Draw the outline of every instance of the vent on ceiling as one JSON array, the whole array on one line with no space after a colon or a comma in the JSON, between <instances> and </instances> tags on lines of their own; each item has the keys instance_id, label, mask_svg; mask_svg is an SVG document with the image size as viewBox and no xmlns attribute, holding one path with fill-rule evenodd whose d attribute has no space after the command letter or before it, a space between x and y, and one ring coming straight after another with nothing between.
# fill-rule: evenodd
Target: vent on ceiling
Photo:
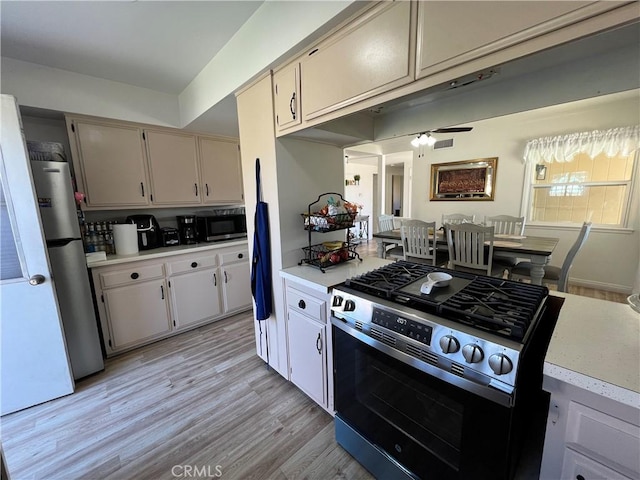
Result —
<instances>
[{"instance_id":1,"label":"vent on ceiling","mask_svg":"<svg viewBox=\"0 0 640 480\"><path fill-rule=\"evenodd\" d=\"M444 139L446 140L442 140L436 141L436 142L433 147L433 149L435 149L448 148L453 146L453 139Z\"/></svg>"}]
</instances>

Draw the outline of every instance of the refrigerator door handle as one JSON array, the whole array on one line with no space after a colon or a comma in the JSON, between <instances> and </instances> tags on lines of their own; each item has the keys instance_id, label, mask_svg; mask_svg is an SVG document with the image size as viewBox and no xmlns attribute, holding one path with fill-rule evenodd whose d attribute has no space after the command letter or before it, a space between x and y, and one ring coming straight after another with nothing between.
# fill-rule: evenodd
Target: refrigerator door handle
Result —
<instances>
[{"instance_id":1,"label":"refrigerator door handle","mask_svg":"<svg viewBox=\"0 0 640 480\"><path fill-rule=\"evenodd\" d=\"M39 274L34 274L36 275L31 276L29 280L29 284L32 286L36 286L41 284L45 282L45 278L43 275Z\"/></svg>"}]
</instances>

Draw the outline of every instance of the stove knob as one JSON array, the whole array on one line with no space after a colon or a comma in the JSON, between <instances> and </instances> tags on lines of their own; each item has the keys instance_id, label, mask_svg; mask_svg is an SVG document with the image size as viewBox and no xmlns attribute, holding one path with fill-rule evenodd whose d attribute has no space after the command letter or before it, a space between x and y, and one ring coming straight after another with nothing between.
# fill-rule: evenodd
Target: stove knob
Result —
<instances>
[{"instance_id":1,"label":"stove knob","mask_svg":"<svg viewBox=\"0 0 640 480\"><path fill-rule=\"evenodd\" d=\"M332 304L333 307L338 307L342 305L343 301L343 297L337 295L335 296L334 296Z\"/></svg>"},{"instance_id":2,"label":"stove knob","mask_svg":"<svg viewBox=\"0 0 640 480\"><path fill-rule=\"evenodd\" d=\"M513 365L509 358L504 354L494 354L489 357L489 364L494 373L498 375L507 374L512 371Z\"/></svg>"},{"instance_id":3,"label":"stove knob","mask_svg":"<svg viewBox=\"0 0 640 480\"><path fill-rule=\"evenodd\" d=\"M484 354L480 346L476 344L467 344L462 348L462 353L467 363L476 363L480 362L484 358Z\"/></svg>"},{"instance_id":4,"label":"stove knob","mask_svg":"<svg viewBox=\"0 0 640 480\"><path fill-rule=\"evenodd\" d=\"M443 353L447 354L451 353L455 353L460 350L460 345L458 341L454 336L450 335L445 335L439 339L439 344L443 352Z\"/></svg>"},{"instance_id":5,"label":"stove knob","mask_svg":"<svg viewBox=\"0 0 640 480\"><path fill-rule=\"evenodd\" d=\"M344 307L344 311L346 312L355 310L356 306L355 302L352 300L346 300Z\"/></svg>"}]
</instances>

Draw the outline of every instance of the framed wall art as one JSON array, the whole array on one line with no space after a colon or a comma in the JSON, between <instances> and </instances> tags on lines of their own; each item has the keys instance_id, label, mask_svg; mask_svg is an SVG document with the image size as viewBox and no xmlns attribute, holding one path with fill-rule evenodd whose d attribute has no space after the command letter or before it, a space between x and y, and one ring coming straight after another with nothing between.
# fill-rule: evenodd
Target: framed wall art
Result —
<instances>
[{"instance_id":1,"label":"framed wall art","mask_svg":"<svg viewBox=\"0 0 640 480\"><path fill-rule=\"evenodd\" d=\"M495 182L498 157L478 159L436 164L431 165L431 183L430 200L494 200L495 190Z\"/></svg>"}]
</instances>

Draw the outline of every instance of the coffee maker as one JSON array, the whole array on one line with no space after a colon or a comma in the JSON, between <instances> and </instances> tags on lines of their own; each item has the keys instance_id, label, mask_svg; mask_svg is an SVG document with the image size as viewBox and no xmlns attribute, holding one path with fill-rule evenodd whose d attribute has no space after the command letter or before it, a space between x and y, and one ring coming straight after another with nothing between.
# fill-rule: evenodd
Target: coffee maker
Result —
<instances>
[{"instance_id":1,"label":"coffee maker","mask_svg":"<svg viewBox=\"0 0 640 480\"><path fill-rule=\"evenodd\" d=\"M177 221L180 240L180 243L184 245L189 244L193 244L197 243L196 219L196 215L181 215L176 217Z\"/></svg>"}]
</instances>

